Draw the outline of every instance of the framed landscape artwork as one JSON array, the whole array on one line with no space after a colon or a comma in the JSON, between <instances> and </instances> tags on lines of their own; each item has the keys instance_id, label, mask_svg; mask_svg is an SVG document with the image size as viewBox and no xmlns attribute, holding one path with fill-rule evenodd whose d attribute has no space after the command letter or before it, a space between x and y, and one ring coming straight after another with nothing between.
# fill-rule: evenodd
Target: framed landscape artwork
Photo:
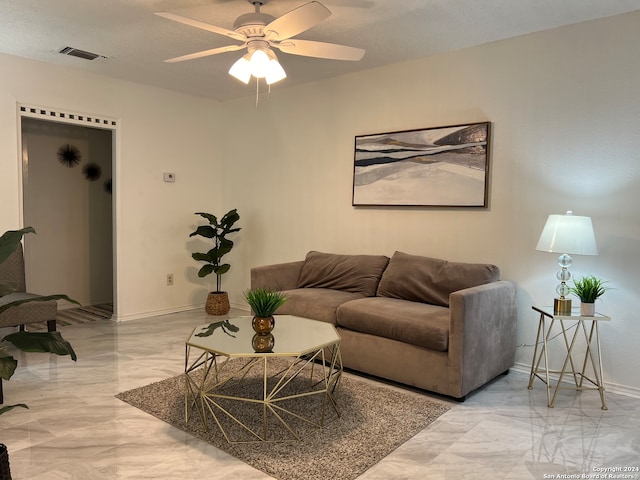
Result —
<instances>
[{"instance_id":1,"label":"framed landscape artwork","mask_svg":"<svg viewBox=\"0 0 640 480\"><path fill-rule=\"evenodd\" d=\"M453 207L487 207L488 195L488 179L491 123L485 122L357 136L355 142L353 188L352 205L357 206L430 206Z\"/></svg>"}]
</instances>

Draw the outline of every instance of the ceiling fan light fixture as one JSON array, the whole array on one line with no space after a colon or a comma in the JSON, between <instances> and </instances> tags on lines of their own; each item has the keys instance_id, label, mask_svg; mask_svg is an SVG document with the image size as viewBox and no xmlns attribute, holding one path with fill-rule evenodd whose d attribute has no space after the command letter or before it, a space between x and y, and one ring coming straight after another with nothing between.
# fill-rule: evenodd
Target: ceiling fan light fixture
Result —
<instances>
[{"instance_id":1,"label":"ceiling fan light fixture","mask_svg":"<svg viewBox=\"0 0 640 480\"><path fill-rule=\"evenodd\" d=\"M273 51L269 49L257 49L246 54L233 64L228 73L247 85L252 75L257 78L265 78L265 81L270 85L286 78L286 73L278 61Z\"/></svg>"},{"instance_id":2,"label":"ceiling fan light fixture","mask_svg":"<svg viewBox=\"0 0 640 480\"><path fill-rule=\"evenodd\" d=\"M251 74L257 78L263 78L267 75L270 65L269 66L270 59L266 52L261 49L256 49L251 55L250 61Z\"/></svg>"},{"instance_id":3,"label":"ceiling fan light fixture","mask_svg":"<svg viewBox=\"0 0 640 480\"><path fill-rule=\"evenodd\" d=\"M286 73L283 68L280 64L277 59L272 59L269 63L269 70L265 77L266 82L270 85L279 81L286 78Z\"/></svg>"},{"instance_id":4,"label":"ceiling fan light fixture","mask_svg":"<svg viewBox=\"0 0 640 480\"><path fill-rule=\"evenodd\" d=\"M272 49L274 48L286 54L334 60L359 61L365 53L363 49L337 44L308 40L296 39L295 36L308 30L330 16L331 12L317 0L310 1L278 17L263 13L259 9L270 0L248 0L254 7L255 12L242 15L235 20L232 30L168 12L154 12L158 16L196 28L230 38L243 43L209 49L165 60L170 63L196 59L247 48L248 53L234 63L228 73L243 83L248 84L252 76L258 79L264 78L266 83L270 85L284 79L287 75Z\"/></svg>"},{"instance_id":5,"label":"ceiling fan light fixture","mask_svg":"<svg viewBox=\"0 0 640 480\"><path fill-rule=\"evenodd\" d=\"M245 54L244 56L239 59L233 64L228 73L232 76L236 78L245 84L248 84L252 74L251 69L251 65L249 59L249 54Z\"/></svg>"},{"instance_id":6,"label":"ceiling fan light fixture","mask_svg":"<svg viewBox=\"0 0 640 480\"><path fill-rule=\"evenodd\" d=\"M266 53L270 59L267 73L265 76L266 83L270 85L279 81L287 77L286 73L281 65L278 60L276 56L272 49L267 49Z\"/></svg>"}]
</instances>

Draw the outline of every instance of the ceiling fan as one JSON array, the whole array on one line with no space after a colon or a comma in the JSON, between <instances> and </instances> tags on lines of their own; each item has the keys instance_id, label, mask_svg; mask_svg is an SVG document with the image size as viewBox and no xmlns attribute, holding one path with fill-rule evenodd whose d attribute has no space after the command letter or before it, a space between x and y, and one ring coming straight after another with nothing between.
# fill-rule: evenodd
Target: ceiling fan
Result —
<instances>
[{"instance_id":1,"label":"ceiling fan","mask_svg":"<svg viewBox=\"0 0 640 480\"><path fill-rule=\"evenodd\" d=\"M309 29L330 16L331 12L318 1L312 1L302 5L277 18L261 12L260 8L269 0L248 0L255 8L255 12L242 15L235 20L232 29L217 26L186 17L166 12L154 12L158 16L187 25L231 38L243 42L238 45L230 45L197 52L165 60L165 62L172 63L201 58L222 53L247 49L247 53L233 64L228 73L247 84L252 75L257 78L264 78L269 85L287 77L272 48L285 53L303 56L336 60L359 61L366 51L359 48L336 44L291 38Z\"/></svg>"}]
</instances>

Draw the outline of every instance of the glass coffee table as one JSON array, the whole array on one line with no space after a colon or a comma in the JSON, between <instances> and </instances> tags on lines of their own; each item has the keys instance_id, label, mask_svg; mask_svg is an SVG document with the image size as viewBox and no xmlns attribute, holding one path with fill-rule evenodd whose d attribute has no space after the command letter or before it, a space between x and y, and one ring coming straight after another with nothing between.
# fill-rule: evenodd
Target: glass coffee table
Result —
<instances>
[{"instance_id":1,"label":"glass coffee table","mask_svg":"<svg viewBox=\"0 0 640 480\"><path fill-rule=\"evenodd\" d=\"M215 423L229 443L299 440L303 436L324 426L327 421L340 415L335 396L343 370L340 348L341 339L334 326L328 323L289 315L277 315L273 331L266 335L256 334L251 326L252 316L246 316L216 321L196 327L185 343L185 420L192 421L194 410L207 430L211 422Z\"/></svg>"}]
</instances>

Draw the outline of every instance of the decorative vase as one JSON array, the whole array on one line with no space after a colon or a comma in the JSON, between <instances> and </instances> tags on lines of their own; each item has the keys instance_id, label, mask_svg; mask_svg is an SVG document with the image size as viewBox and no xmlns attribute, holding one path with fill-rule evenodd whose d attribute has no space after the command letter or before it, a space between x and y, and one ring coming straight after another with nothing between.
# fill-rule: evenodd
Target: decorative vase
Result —
<instances>
[{"instance_id":1,"label":"decorative vase","mask_svg":"<svg viewBox=\"0 0 640 480\"><path fill-rule=\"evenodd\" d=\"M271 352L275 344L275 339L272 333L261 334L255 333L252 339L252 346L257 353L262 353Z\"/></svg>"},{"instance_id":2,"label":"decorative vase","mask_svg":"<svg viewBox=\"0 0 640 480\"><path fill-rule=\"evenodd\" d=\"M209 292L205 306L205 310L208 314L213 315L223 315L227 314L230 310L230 305L228 296L228 292Z\"/></svg>"},{"instance_id":3,"label":"decorative vase","mask_svg":"<svg viewBox=\"0 0 640 480\"><path fill-rule=\"evenodd\" d=\"M252 320L252 326L255 332L259 334L265 334L270 333L273 329L275 325L275 320L273 316L266 317L262 317L254 316Z\"/></svg>"},{"instance_id":4,"label":"decorative vase","mask_svg":"<svg viewBox=\"0 0 640 480\"><path fill-rule=\"evenodd\" d=\"M580 312L582 316L594 316L595 314L595 303L586 303L582 302L580 305Z\"/></svg>"}]
</instances>

